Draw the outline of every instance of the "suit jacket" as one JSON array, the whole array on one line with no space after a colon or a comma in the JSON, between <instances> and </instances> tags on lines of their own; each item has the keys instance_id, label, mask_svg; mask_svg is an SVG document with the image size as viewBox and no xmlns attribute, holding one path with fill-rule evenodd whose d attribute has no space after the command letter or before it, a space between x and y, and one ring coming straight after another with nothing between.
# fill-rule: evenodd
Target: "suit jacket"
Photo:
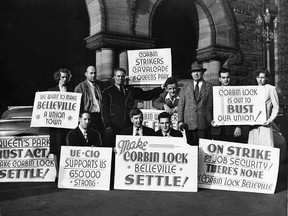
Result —
<instances>
[{"instance_id":1,"label":"suit jacket","mask_svg":"<svg viewBox=\"0 0 288 216\"><path fill-rule=\"evenodd\" d=\"M86 79L85 81L84 81L80 83L76 86L74 91L78 93L82 93L81 102L81 110L83 110L87 111L91 113L92 112L93 102L93 94L91 90L90 85ZM96 83L95 88L99 98L99 104L101 107L102 97L102 93L101 95L102 90L101 88L100 81L96 80Z\"/></svg>"},{"instance_id":2,"label":"suit jacket","mask_svg":"<svg viewBox=\"0 0 288 216\"><path fill-rule=\"evenodd\" d=\"M74 90L74 92L81 93L82 93L81 102L81 110L83 110L87 111L91 113L93 105L93 95L91 90L90 85L87 80L85 80L77 85ZM111 81L102 81L96 80L95 83L96 83L95 87L99 97L99 104L101 110L102 98L102 90L108 86L112 85L111 84Z\"/></svg>"},{"instance_id":3,"label":"suit jacket","mask_svg":"<svg viewBox=\"0 0 288 216\"><path fill-rule=\"evenodd\" d=\"M189 83L182 87L180 94L180 98L178 106L178 122L184 122L184 123L188 130L193 130L197 129L202 130L206 130L211 125L213 109L212 89L212 85L210 83L203 81L202 87L201 87L198 99L196 100L194 96L194 82Z\"/></svg>"},{"instance_id":4,"label":"suit jacket","mask_svg":"<svg viewBox=\"0 0 288 216\"><path fill-rule=\"evenodd\" d=\"M179 131L172 128L171 128L170 132L170 136L175 137L183 137L182 133ZM159 129L159 130L155 132L155 136L163 136L161 129Z\"/></svg>"},{"instance_id":5,"label":"suit jacket","mask_svg":"<svg viewBox=\"0 0 288 216\"><path fill-rule=\"evenodd\" d=\"M159 97L154 100L153 101L153 107L159 110L163 110L164 108L164 104L167 104L170 108L174 108L174 107L178 106L179 100L180 99L175 99L175 100L173 103L170 99L166 99L166 97L168 93L166 90L165 92L161 93Z\"/></svg>"},{"instance_id":6,"label":"suit jacket","mask_svg":"<svg viewBox=\"0 0 288 216\"><path fill-rule=\"evenodd\" d=\"M111 126L113 128L119 130L131 123L130 121L129 114L130 110L135 107L135 99L142 100L151 100L159 95L164 90L159 87L151 90L145 91L140 88L135 88L131 86L125 86L124 89L125 90L124 95L120 93L119 89L115 85L111 85L103 91L102 115L105 127Z\"/></svg>"},{"instance_id":7,"label":"suit jacket","mask_svg":"<svg viewBox=\"0 0 288 216\"><path fill-rule=\"evenodd\" d=\"M66 141L68 146L96 146L98 147L102 145L101 137L98 131L94 130L90 128L87 130L88 144L86 141L83 134L82 133L78 125L78 127L72 130L68 133Z\"/></svg>"},{"instance_id":8,"label":"suit jacket","mask_svg":"<svg viewBox=\"0 0 288 216\"><path fill-rule=\"evenodd\" d=\"M57 152L58 154L60 150L62 145L66 145L66 137L70 129L54 128L49 128L50 138L50 153L56 154ZM56 86L48 89L48 91L60 91L59 85ZM67 86L67 92L72 92L73 90L71 87Z\"/></svg>"},{"instance_id":9,"label":"suit jacket","mask_svg":"<svg viewBox=\"0 0 288 216\"><path fill-rule=\"evenodd\" d=\"M155 131L151 128L145 126L141 126L143 127L143 136L153 136L155 135ZM124 135L133 135L133 125L130 125L122 129L121 134Z\"/></svg>"}]
</instances>

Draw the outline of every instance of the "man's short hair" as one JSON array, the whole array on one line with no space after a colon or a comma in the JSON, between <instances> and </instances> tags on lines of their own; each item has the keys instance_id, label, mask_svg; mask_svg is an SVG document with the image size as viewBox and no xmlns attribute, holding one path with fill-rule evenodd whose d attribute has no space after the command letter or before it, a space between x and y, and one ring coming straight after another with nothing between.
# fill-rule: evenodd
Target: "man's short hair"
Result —
<instances>
[{"instance_id":1,"label":"man's short hair","mask_svg":"<svg viewBox=\"0 0 288 216\"><path fill-rule=\"evenodd\" d=\"M164 87L166 87L170 84L176 84L177 87L177 83L178 84L176 79L172 77L171 77L167 78L167 79L164 84Z\"/></svg>"},{"instance_id":2,"label":"man's short hair","mask_svg":"<svg viewBox=\"0 0 288 216\"><path fill-rule=\"evenodd\" d=\"M91 113L89 111L81 110L80 110L79 114L79 118L82 118L83 114L87 113L88 114L91 116Z\"/></svg>"},{"instance_id":3,"label":"man's short hair","mask_svg":"<svg viewBox=\"0 0 288 216\"><path fill-rule=\"evenodd\" d=\"M141 110L137 108L132 108L134 109L131 109L129 113L129 117L132 118L133 116L141 114L143 117L143 114Z\"/></svg>"},{"instance_id":4,"label":"man's short hair","mask_svg":"<svg viewBox=\"0 0 288 216\"><path fill-rule=\"evenodd\" d=\"M114 69L114 76L118 70L119 71L120 71L125 73L126 76L126 71L125 69L121 67L118 67Z\"/></svg>"},{"instance_id":5,"label":"man's short hair","mask_svg":"<svg viewBox=\"0 0 288 216\"><path fill-rule=\"evenodd\" d=\"M55 72L53 76L54 79L57 83L60 79L61 73L66 73L68 74L68 78L67 82L69 82L71 80L72 76L71 71L66 68L61 68Z\"/></svg>"},{"instance_id":6,"label":"man's short hair","mask_svg":"<svg viewBox=\"0 0 288 216\"><path fill-rule=\"evenodd\" d=\"M218 73L219 77L220 77L221 73L227 73L231 74L231 70L227 68L224 68L224 67L220 69Z\"/></svg>"},{"instance_id":7,"label":"man's short hair","mask_svg":"<svg viewBox=\"0 0 288 216\"><path fill-rule=\"evenodd\" d=\"M158 115L158 120L160 123L160 119L163 118L168 118L170 122L171 120L171 115L170 114L166 112L163 112Z\"/></svg>"}]
</instances>

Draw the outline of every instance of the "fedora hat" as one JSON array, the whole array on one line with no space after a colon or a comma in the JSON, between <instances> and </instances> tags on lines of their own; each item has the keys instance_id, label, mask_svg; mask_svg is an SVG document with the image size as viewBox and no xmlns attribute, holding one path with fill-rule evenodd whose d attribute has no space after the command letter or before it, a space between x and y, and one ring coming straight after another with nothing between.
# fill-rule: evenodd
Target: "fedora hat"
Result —
<instances>
[{"instance_id":1,"label":"fedora hat","mask_svg":"<svg viewBox=\"0 0 288 216\"><path fill-rule=\"evenodd\" d=\"M203 71L204 73L207 69L202 67L204 66L200 63L199 64L196 60L196 62L193 62L191 66L191 69L187 72L199 71Z\"/></svg>"}]
</instances>

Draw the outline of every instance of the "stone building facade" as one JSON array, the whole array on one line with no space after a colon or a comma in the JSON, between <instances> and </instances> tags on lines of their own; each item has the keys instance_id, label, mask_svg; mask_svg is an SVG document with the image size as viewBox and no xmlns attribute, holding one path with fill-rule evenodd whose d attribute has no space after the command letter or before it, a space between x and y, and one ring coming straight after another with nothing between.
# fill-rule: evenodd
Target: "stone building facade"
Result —
<instances>
[{"instance_id":1,"label":"stone building facade","mask_svg":"<svg viewBox=\"0 0 288 216\"><path fill-rule=\"evenodd\" d=\"M288 4L283 0L186 0L86 0L86 3L90 21L90 36L85 39L88 48L95 51L95 64L98 69L98 79L107 79L113 77L113 69L119 66L128 69L127 50L171 47L173 76L180 79L190 78L187 72L193 61L201 61L207 69L205 76L206 80L216 85L218 84L218 70L223 66L232 69L235 79L241 85L251 84L253 72L257 67L267 67L267 47L261 33L264 27L256 25L256 19L259 14L264 14L267 7L271 15L271 23L270 27L275 36L270 43L269 65L273 77L272 81L278 88L282 103L286 103L286 95L288 91L285 86L287 80L286 65L287 47L283 45L288 43L285 34L287 27L286 21L288 17ZM273 21L277 15L278 25L276 30L273 26Z\"/></svg>"}]
</instances>

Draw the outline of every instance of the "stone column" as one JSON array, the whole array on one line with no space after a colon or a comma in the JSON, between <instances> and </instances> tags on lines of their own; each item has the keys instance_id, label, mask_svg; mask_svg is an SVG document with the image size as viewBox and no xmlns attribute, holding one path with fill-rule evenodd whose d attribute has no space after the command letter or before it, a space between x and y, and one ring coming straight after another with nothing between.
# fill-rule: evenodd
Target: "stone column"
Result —
<instances>
[{"instance_id":1,"label":"stone column","mask_svg":"<svg viewBox=\"0 0 288 216\"><path fill-rule=\"evenodd\" d=\"M214 85L219 85L218 72L221 67L221 62L218 60L211 60L208 62L203 62L203 67L207 68L207 70L204 74L204 80L208 81L209 82Z\"/></svg>"},{"instance_id":2,"label":"stone column","mask_svg":"<svg viewBox=\"0 0 288 216\"><path fill-rule=\"evenodd\" d=\"M101 79L99 77L101 74L102 69L101 64L101 50L97 50L95 51L96 57L96 67L97 75L97 79Z\"/></svg>"},{"instance_id":3,"label":"stone column","mask_svg":"<svg viewBox=\"0 0 288 216\"><path fill-rule=\"evenodd\" d=\"M120 50L119 57L119 67L124 68L128 73L128 58L127 51L125 50L121 51Z\"/></svg>"},{"instance_id":4,"label":"stone column","mask_svg":"<svg viewBox=\"0 0 288 216\"><path fill-rule=\"evenodd\" d=\"M113 72L115 65L115 61L114 50L110 48L102 48L101 51L101 72L99 73L99 77L97 74L97 78L100 80L105 80L109 79L113 77Z\"/></svg>"}]
</instances>

